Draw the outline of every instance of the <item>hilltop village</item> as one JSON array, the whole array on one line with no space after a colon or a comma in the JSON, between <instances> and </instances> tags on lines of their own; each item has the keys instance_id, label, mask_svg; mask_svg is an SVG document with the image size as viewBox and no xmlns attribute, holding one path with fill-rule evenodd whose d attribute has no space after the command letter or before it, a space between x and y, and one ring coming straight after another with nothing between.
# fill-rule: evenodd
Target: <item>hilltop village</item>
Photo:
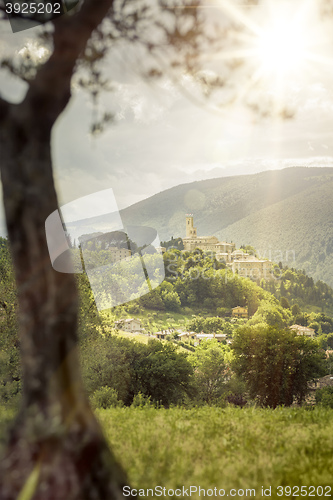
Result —
<instances>
[{"instance_id":1,"label":"hilltop village","mask_svg":"<svg viewBox=\"0 0 333 500\"><path fill-rule=\"evenodd\" d=\"M249 278L255 280L263 279L268 280L272 279L272 262L267 259L259 259L254 255L246 252L241 249L236 249L235 243L221 242L214 236L197 236L197 229L194 225L193 215L186 215L186 236L181 239L184 247L183 252L192 252L198 249L206 253L209 253L215 257L217 261L225 263L227 267L240 276ZM131 251L127 248L115 246L109 246L108 249L111 255L112 262L117 262L131 256ZM162 253L166 253L166 248L162 246L157 246L156 250Z\"/></svg>"},{"instance_id":2,"label":"hilltop village","mask_svg":"<svg viewBox=\"0 0 333 500\"><path fill-rule=\"evenodd\" d=\"M270 281L274 279L273 270L273 263L267 259L259 259L255 255L246 252L242 249L236 249L235 243L231 242L219 241L217 237L213 236L198 236L196 227L194 227L194 220L192 214L188 214L185 219L186 225L186 236L182 239L183 247L182 254L194 252L198 249L202 251L206 256L210 254L214 258L219 262L223 264L235 274L243 278L249 278L254 282L259 282L262 278L266 281ZM209 332L201 330L200 332L188 331L183 328L168 328L153 332L146 330L139 318L123 318L115 321L114 325L117 330L121 330L128 333L143 334L161 340L177 340L194 346L198 345L205 340L215 340L227 344L232 344L232 336L218 330ZM250 311L247 305L230 307L229 319L230 323L236 326L245 322L252 316L254 311ZM315 329L303 325L293 324L289 328L297 333L297 335L303 335L309 338L315 338ZM168 251L166 247L157 247L158 251L164 254Z\"/></svg>"},{"instance_id":3,"label":"hilltop village","mask_svg":"<svg viewBox=\"0 0 333 500\"><path fill-rule=\"evenodd\" d=\"M197 247L205 252L214 252L216 259L220 262L224 262L227 266L231 268L233 272L243 277L248 277L255 280L266 279L271 279L272 275L272 261L264 259L259 259L255 256L245 252L240 249L236 250L235 243L220 242L215 236L197 236L197 229L193 224L193 215L186 215L186 237L182 239L184 246L184 251L194 251Z\"/></svg>"},{"instance_id":4,"label":"hilltop village","mask_svg":"<svg viewBox=\"0 0 333 500\"><path fill-rule=\"evenodd\" d=\"M130 337L147 344L150 339L156 339L163 345L176 344L176 348L194 352L202 344L218 345L222 348L234 348L235 340L243 328L271 327L295 333L297 338L320 339L328 357L333 343L327 336L333 334L332 302L333 292L325 283L315 282L302 271L257 256L256 250L249 245L237 248L234 242L221 241L214 235L199 235L192 213L184 216L185 236L160 243L150 243L154 232L136 240L134 231L132 240L125 232L96 233L80 243L84 251L86 267L121 262L120 273L113 275L111 265L103 283L115 283L114 292L119 305L105 309L107 328L121 336ZM135 289L132 283L143 283L143 290ZM144 264L146 273L141 273ZM145 283L149 283L149 292Z\"/></svg>"}]
</instances>

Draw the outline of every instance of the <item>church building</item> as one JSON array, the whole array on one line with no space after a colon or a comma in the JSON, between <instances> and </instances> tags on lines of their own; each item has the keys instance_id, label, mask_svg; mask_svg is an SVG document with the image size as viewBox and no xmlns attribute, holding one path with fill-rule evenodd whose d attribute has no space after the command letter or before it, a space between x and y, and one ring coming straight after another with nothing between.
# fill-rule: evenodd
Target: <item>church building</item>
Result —
<instances>
[{"instance_id":1,"label":"church building","mask_svg":"<svg viewBox=\"0 0 333 500\"><path fill-rule=\"evenodd\" d=\"M235 244L233 243L220 242L217 237L213 236L197 236L197 228L193 224L193 215L188 214L186 217L186 236L183 240L184 248L185 251L192 251L198 248L204 251L209 252L216 252L216 259L219 260L231 261L231 255L234 250L235 252Z\"/></svg>"}]
</instances>

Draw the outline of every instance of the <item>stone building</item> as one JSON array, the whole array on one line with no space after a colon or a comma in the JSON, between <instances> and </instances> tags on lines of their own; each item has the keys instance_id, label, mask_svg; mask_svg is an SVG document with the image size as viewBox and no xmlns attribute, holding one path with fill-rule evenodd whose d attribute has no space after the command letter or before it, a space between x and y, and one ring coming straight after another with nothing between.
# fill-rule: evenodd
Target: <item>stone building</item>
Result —
<instances>
[{"instance_id":1,"label":"stone building","mask_svg":"<svg viewBox=\"0 0 333 500\"><path fill-rule=\"evenodd\" d=\"M272 262L268 260L264 260L258 259L255 257L248 258L246 257L241 259L233 260L231 267L232 271L240 276L245 277L256 280L265 279L265 280L272 279Z\"/></svg>"},{"instance_id":2,"label":"stone building","mask_svg":"<svg viewBox=\"0 0 333 500\"><path fill-rule=\"evenodd\" d=\"M131 256L131 252L130 250L126 248L110 247L109 246L108 251L111 255L111 258L112 262L117 262L122 260Z\"/></svg>"},{"instance_id":3,"label":"stone building","mask_svg":"<svg viewBox=\"0 0 333 500\"><path fill-rule=\"evenodd\" d=\"M236 273L243 277L247 277L251 279L258 280L263 279L268 280L273 278L272 271L272 262L268 260L259 259L252 255L236 249L235 243L220 242L216 236L197 236L197 229L193 224L193 215L186 215L186 236L183 240L184 247L184 251L193 251L198 248L205 252L210 252L214 253L217 260L221 262L224 261L232 270L234 274Z\"/></svg>"},{"instance_id":4,"label":"stone building","mask_svg":"<svg viewBox=\"0 0 333 500\"><path fill-rule=\"evenodd\" d=\"M185 251L192 251L198 248L206 252L215 252L217 260L222 260L221 258L222 256L224 260L231 261L231 254L235 249L235 244L233 243L220 242L217 237L213 236L197 236L197 228L193 224L193 215L186 215L186 236L183 240L184 248Z\"/></svg>"}]
</instances>

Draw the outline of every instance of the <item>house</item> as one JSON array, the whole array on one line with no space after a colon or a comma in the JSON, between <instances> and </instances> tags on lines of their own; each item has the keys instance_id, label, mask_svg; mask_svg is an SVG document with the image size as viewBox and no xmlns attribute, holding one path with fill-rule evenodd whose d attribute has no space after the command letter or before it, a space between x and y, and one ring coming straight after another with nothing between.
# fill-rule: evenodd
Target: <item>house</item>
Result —
<instances>
[{"instance_id":1,"label":"house","mask_svg":"<svg viewBox=\"0 0 333 500\"><path fill-rule=\"evenodd\" d=\"M199 342L199 343L204 340L216 340L219 342L225 341L227 337L227 335L225 334L218 334L214 333L210 334L199 333L201 334L196 334L196 338Z\"/></svg>"},{"instance_id":2,"label":"house","mask_svg":"<svg viewBox=\"0 0 333 500\"><path fill-rule=\"evenodd\" d=\"M177 330L176 332L178 336L178 339L184 341L194 340L195 339L197 334L194 332L185 332L181 330Z\"/></svg>"},{"instance_id":3,"label":"house","mask_svg":"<svg viewBox=\"0 0 333 500\"><path fill-rule=\"evenodd\" d=\"M289 327L289 328L297 333L297 335L304 335L310 338L314 338L315 336L315 330L311 328L300 325L295 324Z\"/></svg>"},{"instance_id":4,"label":"house","mask_svg":"<svg viewBox=\"0 0 333 500\"><path fill-rule=\"evenodd\" d=\"M142 331L141 325L141 321L139 319L133 318L128 318L130 319L125 319L117 320L115 323L115 327L118 329L128 332L138 332Z\"/></svg>"},{"instance_id":5,"label":"house","mask_svg":"<svg viewBox=\"0 0 333 500\"><path fill-rule=\"evenodd\" d=\"M176 334L177 333L179 338L184 338L186 337L193 340L194 338L195 340L196 333L194 332L184 332L184 330L176 330Z\"/></svg>"},{"instance_id":6,"label":"house","mask_svg":"<svg viewBox=\"0 0 333 500\"><path fill-rule=\"evenodd\" d=\"M189 336L189 332L181 332L181 331L179 332L177 331L178 340L187 341L188 341L190 337Z\"/></svg>"},{"instance_id":7,"label":"house","mask_svg":"<svg viewBox=\"0 0 333 500\"><path fill-rule=\"evenodd\" d=\"M258 259L252 256L246 256L245 254L245 258L243 257L233 260L232 265L230 266L234 274L236 273L242 277L247 277L254 280L267 279L265 280L273 279L272 270L272 262L268 260Z\"/></svg>"},{"instance_id":8,"label":"house","mask_svg":"<svg viewBox=\"0 0 333 500\"><path fill-rule=\"evenodd\" d=\"M237 306L233 308L232 309L232 316L238 318L248 318L248 309L247 307Z\"/></svg>"},{"instance_id":9,"label":"house","mask_svg":"<svg viewBox=\"0 0 333 500\"><path fill-rule=\"evenodd\" d=\"M111 256L111 260L113 263L118 262L131 256L131 252L130 250L126 248L111 247L110 246L108 250Z\"/></svg>"},{"instance_id":10,"label":"house","mask_svg":"<svg viewBox=\"0 0 333 500\"><path fill-rule=\"evenodd\" d=\"M160 340L164 340L170 335L174 332L173 331L167 330L163 330L155 333L156 338Z\"/></svg>"}]
</instances>

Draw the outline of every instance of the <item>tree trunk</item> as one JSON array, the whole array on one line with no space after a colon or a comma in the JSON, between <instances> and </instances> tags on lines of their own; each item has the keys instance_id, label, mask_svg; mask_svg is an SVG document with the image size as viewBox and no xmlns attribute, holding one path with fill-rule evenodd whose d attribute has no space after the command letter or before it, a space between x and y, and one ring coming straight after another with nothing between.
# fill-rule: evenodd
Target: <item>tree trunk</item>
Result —
<instances>
[{"instance_id":1,"label":"tree trunk","mask_svg":"<svg viewBox=\"0 0 333 500\"><path fill-rule=\"evenodd\" d=\"M89 406L81 381L76 343L77 293L73 275L59 273L53 270L49 257L45 233L45 220L57 207L57 199L53 180L50 141L53 121L43 107L44 103L36 98L36 94L32 94L19 105L9 105L1 130L2 177L5 211L18 291L19 313L19 331L22 357L23 391L21 408L17 419L10 432L1 468L0 500L22 500L123 499L122 486L126 484L126 477L108 448L99 426Z\"/></svg>"}]
</instances>

